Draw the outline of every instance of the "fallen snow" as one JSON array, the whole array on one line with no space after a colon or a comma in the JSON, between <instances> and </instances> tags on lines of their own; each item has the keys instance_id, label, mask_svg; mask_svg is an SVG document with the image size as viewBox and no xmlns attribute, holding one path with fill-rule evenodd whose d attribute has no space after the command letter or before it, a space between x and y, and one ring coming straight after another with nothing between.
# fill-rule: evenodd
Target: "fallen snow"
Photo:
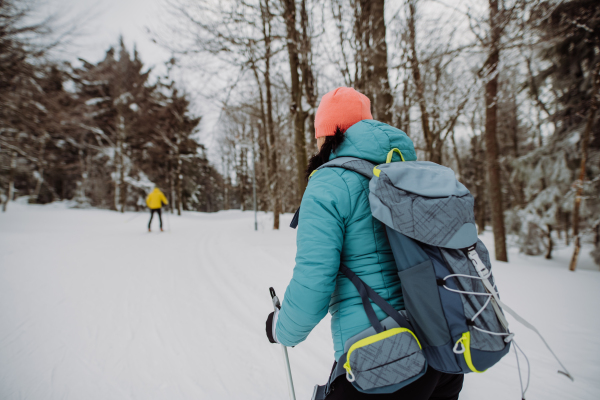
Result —
<instances>
[{"instance_id":1,"label":"fallen snow","mask_svg":"<svg viewBox=\"0 0 600 400\"><path fill-rule=\"evenodd\" d=\"M279 294L283 294L293 269L295 253L295 231L287 228L291 215L283 216L281 232L270 230L271 221L266 214L259 214L259 231L254 233L252 212L186 213L181 217L164 215L165 228L171 231L146 233L147 213L125 213L89 209L67 209L67 205L37 206L11 203L7 212L0 215L0 399L71 399L75 400L166 399L287 399L287 392L280 348L267 342L263 324L271 308L268 287L273 285ZM515 322L511 325L518 341L532 363L531 384L526 399L598 399L600 390L600 321L597 310L600 299L600 274L584 249L577 273L567 271L571 248L560 248L551 261L510 252L510 263L495 263L495 275L504 301L539 328L575 377L575 383L556 373L558 367L536 336ZM298 400L311 398L314 383L324 384L331 368L333 354L328 316L303 344L289 350ZM467 375L461 399L484 400L520 399L515 356L512 352L486 373ZM487 232L482 239L492 248L493 238Z\"/></svg>"}]
</instances>

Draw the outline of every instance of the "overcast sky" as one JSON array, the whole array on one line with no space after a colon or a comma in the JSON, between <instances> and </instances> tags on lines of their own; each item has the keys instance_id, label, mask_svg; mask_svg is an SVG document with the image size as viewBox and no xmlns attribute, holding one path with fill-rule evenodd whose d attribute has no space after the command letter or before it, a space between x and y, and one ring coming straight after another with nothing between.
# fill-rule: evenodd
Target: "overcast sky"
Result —
<instances>
[{"instance_id":1,"label":"overcast sky","mask_svg":"<svg viewBox=\"0 0 600 400\"><path fill-rule=\"evenodd\" d=\"M166 49L152 42L146 29L161 31L167 24L167 20L170 16L166 7L166 0L39 0L46 2L42 12L44 17L49 14L58 16L58 26L76 23L78 34L69 39L69 43L62 47L57 55L60 60L68 60L77 65L79 57L94 63L103 59L109 47L118 45L119 36L123 35L127 48L132 51L134 43L146 68L153 67L153 76L166 73L164 63L171 58L171 53ZM173 77L181 88L187 92L193 103L193 112L202 115L199 139L210 148L213 140L212 131L220 110L202 98L195 73L188 69L176 70Z\"/></svg>"},{"instance_id":2,"label":"overcast sky","mask_svg":"<svg viewBox=\"0 0 600 400\"><path fill-rule=\"evenodd\" d=\"M78 56L92 62L96 62L102 59L107 49L112 45L117 45L120 34L124 36L127 47L131 50L135 43L146 65L160 67L170 56L168 51L153 43L146 32L146 28L154 28L161 25L161 15L164 15L164 0L48 0L48 5L51 13L58 13L65 22L74 21L79 24L77 36L72 39L73 43L64 49L64 57L75 61Z\"/></svg>"}]
</instances>

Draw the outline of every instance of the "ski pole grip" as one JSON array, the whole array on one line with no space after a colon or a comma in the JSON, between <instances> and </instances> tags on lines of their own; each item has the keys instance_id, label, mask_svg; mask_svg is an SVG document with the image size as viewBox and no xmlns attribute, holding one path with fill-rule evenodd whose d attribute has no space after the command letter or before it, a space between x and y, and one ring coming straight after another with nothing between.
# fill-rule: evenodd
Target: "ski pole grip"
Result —
<instances>
[{"instance_id":1,"label":"ski pole grip","mask_svg":"<svg viewBox=\"0 0 600 400\"><path fill-rule=\"evenodd\" d=\"M269 290L272 298L272 302L274 307L274 309L280 309L281 307L280 302L277 296L276 296L274 288L270 287Z\"/></svg>"}]
</instances>

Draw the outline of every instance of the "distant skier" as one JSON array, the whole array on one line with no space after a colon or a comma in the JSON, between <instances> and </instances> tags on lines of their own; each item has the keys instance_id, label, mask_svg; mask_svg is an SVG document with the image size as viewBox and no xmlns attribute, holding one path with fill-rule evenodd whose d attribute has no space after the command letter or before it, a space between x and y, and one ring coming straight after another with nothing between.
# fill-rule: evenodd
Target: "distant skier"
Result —
<instances>
[{"instance_id":1,"label":"distant skier","mask_svg":"<svg viewBox=\"0 0 600 400\"><path fill-rule=\"evenodd\" d=\"M146 200L146 205L150 208L151 214L150 219L148 225L148 232L151 232L151 224L155 211L158 215L160 226L160 230L163 231L161 210L164 205L169 205L168 201L165 196L158 187L155 187L153 191L149 194Z\"/></svg>"}]
</instances>

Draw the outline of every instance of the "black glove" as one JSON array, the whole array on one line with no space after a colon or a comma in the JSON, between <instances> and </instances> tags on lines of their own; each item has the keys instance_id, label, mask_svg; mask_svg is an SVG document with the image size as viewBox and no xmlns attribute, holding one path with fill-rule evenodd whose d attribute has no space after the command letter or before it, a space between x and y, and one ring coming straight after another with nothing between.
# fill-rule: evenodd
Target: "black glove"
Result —
<instances>
[{"instance_id":1,"label":"black glove","mask_svg":"<svg viewBox=\"0 0 600 400\"><path fill-rule=\"evenodd\" d=\"M271 312L268 317L266 323L266 332L268 339L271 343L277 343L277 342L273 337L273 326L274 312Z\"/></svg>"}]
</instances>

